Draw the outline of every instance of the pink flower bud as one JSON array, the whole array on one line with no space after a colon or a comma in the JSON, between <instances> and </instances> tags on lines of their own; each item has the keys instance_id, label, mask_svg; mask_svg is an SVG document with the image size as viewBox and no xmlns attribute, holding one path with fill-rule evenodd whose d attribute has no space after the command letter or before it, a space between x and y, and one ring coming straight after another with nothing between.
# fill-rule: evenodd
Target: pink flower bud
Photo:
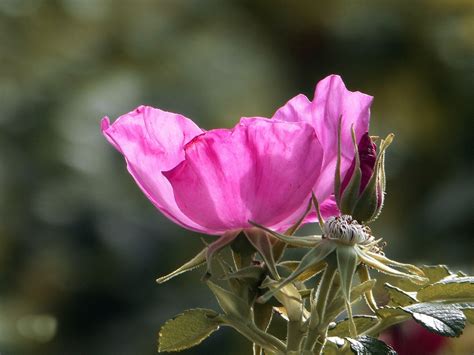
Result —
<instances>
[{"instance_id":1,"label":"pink flower bud","mask_svg":"<svg viewBox=\"0 0 474 355\"><path fill-rule=\"evenodd\" d=\"M339 200L339 207L341 212L352 216L360 222L368 223L377 218L383 206L385 187L385 182L384 159L385 150L391 142L393 135L389 135L386 139L381 141L381 148L378 154L376 146L367 132L361 138L357 146L358 158L354 159L341 184Z\"/></svg>"}]
</instances>

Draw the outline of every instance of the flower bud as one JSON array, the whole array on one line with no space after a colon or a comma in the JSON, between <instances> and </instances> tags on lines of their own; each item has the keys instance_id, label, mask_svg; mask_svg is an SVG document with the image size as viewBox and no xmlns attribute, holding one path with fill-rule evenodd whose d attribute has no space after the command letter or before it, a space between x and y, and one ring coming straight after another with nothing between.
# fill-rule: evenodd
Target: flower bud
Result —
<instances>
[{"instance_id":1,"label":"flower bud","mask_svg":"<svg viewBox=\"0 0 474 355\"><path fill-rule=\"evenodd\" d=\"M376 219L382 208L384 199L385 187L385 181L384 158L385 151L392 141L393 135L391 134L381 141L378 155L375 144L369 134L365 133L356 146L354 139L355 157L349 169L340 186L338 204L340 210L342 214L350 215L359 222L367 223Z\"/></svg>"}]
</instances>

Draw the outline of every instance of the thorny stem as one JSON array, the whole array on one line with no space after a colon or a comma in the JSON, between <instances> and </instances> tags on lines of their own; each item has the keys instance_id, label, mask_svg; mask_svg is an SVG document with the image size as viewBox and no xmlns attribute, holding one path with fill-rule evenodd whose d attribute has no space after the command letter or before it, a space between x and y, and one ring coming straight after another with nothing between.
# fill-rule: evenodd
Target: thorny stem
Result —
<instances>
[{"instance_id":1,"label":"thorny stem","mask_svg":"<svg viewBox=\"0 0 474 355\"><path fill-rule=\"evenodd\" d=\"M330 293L337 267L333 260L329 260L326 268L323 274L318 288L317 295L316 304L312 310L311 315L308 332L304 346L304 350L318 354L320 353L326 341L327 331L327 326L325 320L326 307L328 302L328 294Z\"/></svg>"}]
</instances>

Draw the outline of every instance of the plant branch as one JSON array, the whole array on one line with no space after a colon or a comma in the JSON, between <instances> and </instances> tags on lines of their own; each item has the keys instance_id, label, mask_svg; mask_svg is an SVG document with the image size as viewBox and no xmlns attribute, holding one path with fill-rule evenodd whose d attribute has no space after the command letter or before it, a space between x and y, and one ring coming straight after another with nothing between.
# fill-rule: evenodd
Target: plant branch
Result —
<instances>
[{"instance_id":1,"label":"plant branch","mask_svg":"<svg viewBox=\"0 0 474 355\"><path fill-rule=\"evenodd\" d=\"M322 276L318 289L316 299L316 304L312 308L309 323L308 332L304 346L304 351L312 351L316 348L317 352L313 353L319 354L323 347L326 340L327 330L327 326L325 320L326 309L328 301L328 296L330 292L337 269L336 265L333 260L328 260L327 266Z\"/></svg>"}]
</instances>

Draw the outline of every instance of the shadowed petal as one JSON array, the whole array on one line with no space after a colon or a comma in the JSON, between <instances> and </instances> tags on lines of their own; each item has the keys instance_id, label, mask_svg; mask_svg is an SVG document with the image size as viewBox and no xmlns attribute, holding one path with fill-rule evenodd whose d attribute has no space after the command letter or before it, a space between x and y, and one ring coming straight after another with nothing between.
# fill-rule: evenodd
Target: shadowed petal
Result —
<instances>
[{"instance_id":1,"label":"shadowed petal","mask_svg":"<svg viewBox=\"0 0 474 355\"><path fill-rule=\"evenodd\" d=\"M176 200L180 209L197 223L219 232L227 230L250 227L247 220L251 220L274 229L278 229L295 222L297 218L291 221L289 219L305 210L312 189L318 177L322 159L322 150L313 128L305 123L293 123L256 118L246 118L232 130L213 130L195 138L185 147L186 159L174 169L164 173L173 187Z\"/></svg>"}]
</instances>

